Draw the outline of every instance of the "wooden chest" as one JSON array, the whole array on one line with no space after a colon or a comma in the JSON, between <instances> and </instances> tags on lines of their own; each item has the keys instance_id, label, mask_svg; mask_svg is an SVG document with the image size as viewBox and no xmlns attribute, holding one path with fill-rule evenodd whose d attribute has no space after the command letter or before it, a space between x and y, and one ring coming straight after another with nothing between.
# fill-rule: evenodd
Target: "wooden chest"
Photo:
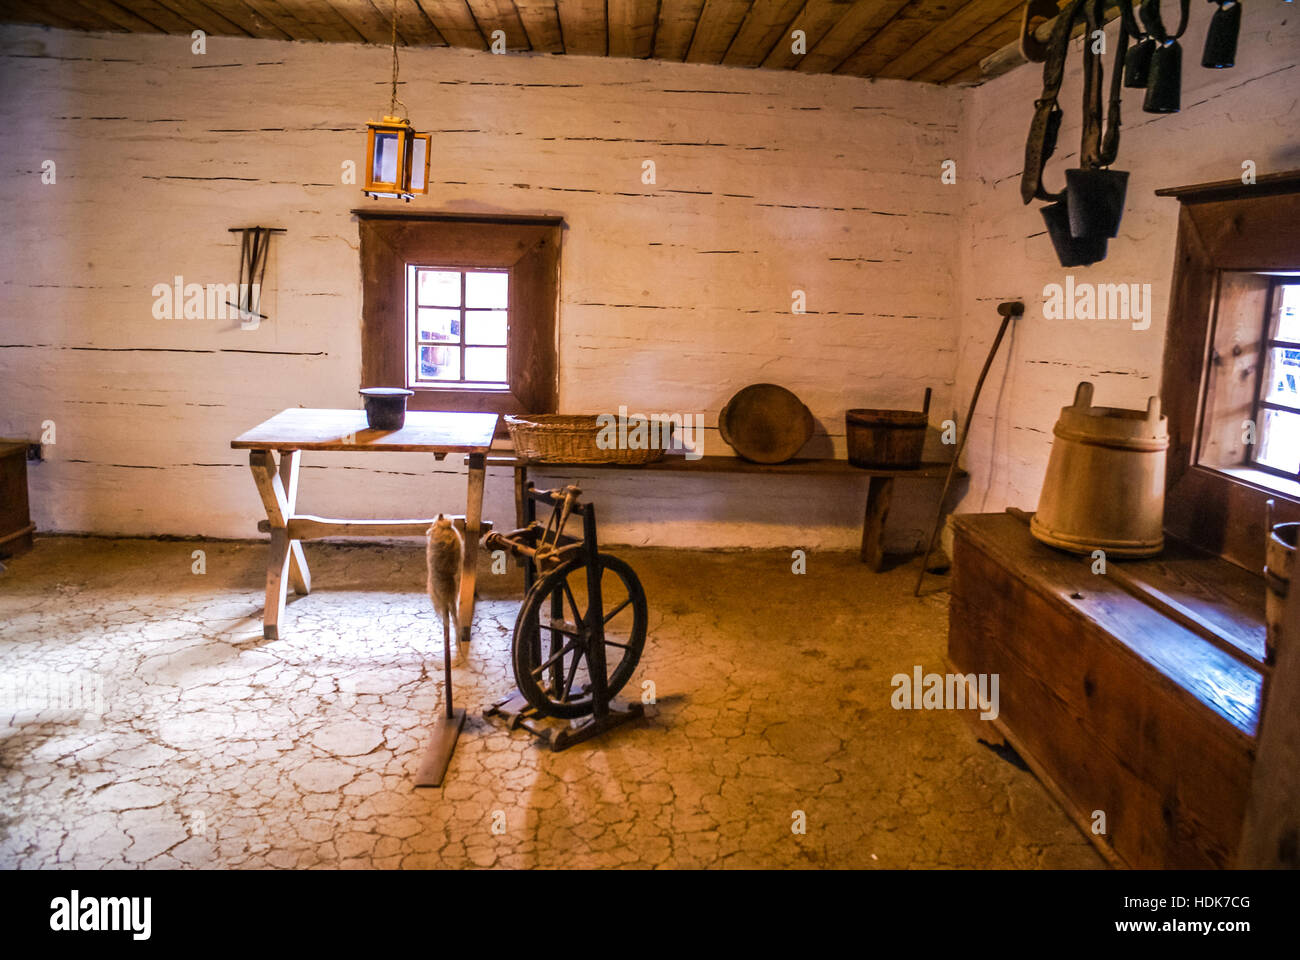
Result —
<instances>
[{"instance_id":1,"label":"wooden chest","mask_svg":"<svg viewBox=\"0 0 1300 960\"><path fill-rule=\"evenodd\" d=\"M954 517L955 542L948 656L957 672L1000 675L999 717L992 722L1105 854L1132 867L1226 867L1235 861L1249 788L1262 673L1264 627L1262 579L1224 561L1170 541L1161 557L1137 561L1110 561L1107 573L1093 573L1094 559L1061 553L1032 539L1025 521L1004 513ZM1105 834L1094 834L1098 810L1104 815Z\"/></svg>"},{"instance_id":2,"label":"wooden chest","mask_svg":"<svg viewBox=\"0 0 1300 960\"><path fill-rule=\"evenodd\" d=\"M26 465L27 443L0 441L0 558L11 556L31 549L33 528L30 518Z\"/></svg>"}]
</instances>

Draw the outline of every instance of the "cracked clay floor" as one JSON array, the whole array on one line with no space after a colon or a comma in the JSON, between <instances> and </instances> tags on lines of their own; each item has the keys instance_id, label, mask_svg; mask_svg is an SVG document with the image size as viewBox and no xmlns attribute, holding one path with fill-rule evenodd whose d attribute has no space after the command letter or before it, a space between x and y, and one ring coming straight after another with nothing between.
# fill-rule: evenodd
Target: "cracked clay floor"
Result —
<instances>
[{"instance_id":1,"label":"cracked clay floor","mask_svg":"<svg viewBox=\"0 0 1300 960\"><path fill-rule=\"evenodd\" d=\"M43 539L0 574L0 767L0 868L355 867L1099 867L1101 860L1035 779L984 747L956 712L892 710L890 677L913 669L944 671L947 594L912 599L915 562L875 576L848 554L809 554L806 575L792 575L790 553L613 549L636 568L650 600L650 638L628 694L652 680L658 697L647 718L556 755L481 715L482 706L510 690L509 639L519 600L519 576L482 574L473 642L453 670L454 693L471 710L443 788L415 790L411 784L441 700L441 635L423 591L424 557L419 545L307 545L315 592L289 604L279 641L263 641L260 624L264 545L58 538ZM205 550L206 573L192 573L195 549ZM793 833L795 810L806 815L806 834Z\"/></svg>"}]
</instances>

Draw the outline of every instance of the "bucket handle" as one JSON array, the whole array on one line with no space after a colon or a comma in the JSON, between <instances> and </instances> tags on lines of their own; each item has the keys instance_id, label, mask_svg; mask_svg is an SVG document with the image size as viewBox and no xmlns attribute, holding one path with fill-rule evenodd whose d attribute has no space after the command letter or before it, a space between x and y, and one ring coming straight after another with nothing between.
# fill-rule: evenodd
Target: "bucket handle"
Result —
<instances>
[{"instance_id":1,"label":"bucket handle","mask_svg":"<svg viewBox=\"0 0 1300 960\"><path fill-rule=\"evenodd\" d=\"M1092 383L1088 381L1082 381L1077 386L1073 406L1077 408L1090 408L1092 399L1094 387Z\"/></svg>"},{"instance_id":2,"label":"bucket handle","mask_svg":"<svg viewBox=\"0 0 1300 960\"><path fill-rule=\"evenodd\" d=\"M1148 401L1147 408L1147 422L1150 424L1157 424L1161 418L1161 402L1159 396L1151 396Z\"/></svg>"}]
</instances>

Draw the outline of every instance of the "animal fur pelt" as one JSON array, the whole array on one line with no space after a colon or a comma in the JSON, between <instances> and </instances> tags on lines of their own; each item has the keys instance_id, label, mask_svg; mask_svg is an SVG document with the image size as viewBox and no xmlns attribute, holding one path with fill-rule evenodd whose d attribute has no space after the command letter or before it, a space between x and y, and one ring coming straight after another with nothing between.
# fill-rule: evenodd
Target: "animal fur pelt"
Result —
<instances>
[{"instance_id":1,"label":"animal fur pelt","mask_svg":"<svg viewBox=\"0 0 1300 960\"><path fill-rule=\"evenodd\" d=\"M449 519L440 514L427 532L426 560L428 577L427 589L435 610L442 619L445 637L450 644L450 636L459 636L460 627L458 605L464 549L464 540L462 535ZM448 619L454 627L454 634L448 632Z\"/></svg>"}]
</instances>

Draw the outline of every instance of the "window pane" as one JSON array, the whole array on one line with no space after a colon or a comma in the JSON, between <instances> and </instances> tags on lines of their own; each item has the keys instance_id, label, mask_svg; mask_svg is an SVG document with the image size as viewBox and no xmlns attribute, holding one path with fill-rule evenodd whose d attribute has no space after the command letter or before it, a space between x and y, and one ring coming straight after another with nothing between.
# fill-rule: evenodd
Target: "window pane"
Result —
<instances>
[{"instance_id":1,"label":"window pane","mask_svg":"<svg viewBox=\"0 0 1300 960\"><path fill-rule=\"evenodd\" d=\"M506 380L506 349L498 347L465 348L466 380L491 382L504 384Z\"/></svg>"},{"instance_id":2,"label":"window pane","mask_svg":"<svg viewBox=\"0 0 1300 960\"><path fill-rule=\"evenodd\" d=\"M460 273L452 271L419 270L418 275L418 304L425 306L441 306L458 307L460 303Z\"/></svg>"},{"instance_id":3,"label":"window pane","mask_svg":"<svg viewBox=\"0 0 1300 960\"><path fill-rule=\"evenodd\" d=\"M466 344L505 345L507 341L507 311L473 311L466 313Z\"/></svg>"},{"instance_id":4,"label":"window pane","mask_svg":"<svg viewBox=\"0 0 1300 960\"><path fill-rule=\"evenodd\" d=\"M422 380L458 380L460 376L460 347L419 346L419 364L418 377Z\"/></svg>"},{"instance_id":5,"label":"window pane","mask_svg":"<svg viewBox=\"0 0 1300 960\"><path fill-rule=\"evenodd\" d=\"M498 308L503 309L507 307L509 274L502 272L497 273L481 272L466 272L466 307Z\"/></svg>"},{"instance_id":6,"label":"window pane","mask_svg":"<svg viewBox=\"0 0 1300 960\"><path fill-rule=\"evenodd\" d=\"M1300 471L1300 414L1264 409L1256 460L1269 466L1292 473Z\"/></svg>"},{"instance_id":7,"label":"window pane","mask_svg":"<svg viewBox=\"0 0 1300 960\"><path fill-rule=\"evenodd\" d=\"M1268 351L1268 379L1265 383L1264 399L1289 406L1300 408L1300 350L1284 348L1273 348Z\"/></svg>"},{"instance_id":8,"label":"window pane","mask_svg":"<svg viewBox=\"0 0 1300 960\"><path fill-rule=\"evenodd\" d=\"M417 339L421 341L459 342L460 330L460 311L456 309L441 309L419 308L418 313L418 332Z\"/></svg>"},{"instance_id":9,"label":"window pane","mask_svg":"<svg viewBox=\"0 0 1300 960\"><path fill-rule=\"evenodd\" d=\"M1281 287L1279 299L1279 312L1276 339L1300 341L1300 284L1286 284Z\"/></svg>"},{"instance_id":10,"label":"window pane","mask_svg":"<svg viewBox=\"0 0 1300 960\"><path fill-rule=\"evenodd\" d=\"M400 145L398 135L394 134L376 134L374 142L374 165L372 173L372 180L376 182L395 184L397 180L398 160Z\"/></svg>"}]
</instances>

